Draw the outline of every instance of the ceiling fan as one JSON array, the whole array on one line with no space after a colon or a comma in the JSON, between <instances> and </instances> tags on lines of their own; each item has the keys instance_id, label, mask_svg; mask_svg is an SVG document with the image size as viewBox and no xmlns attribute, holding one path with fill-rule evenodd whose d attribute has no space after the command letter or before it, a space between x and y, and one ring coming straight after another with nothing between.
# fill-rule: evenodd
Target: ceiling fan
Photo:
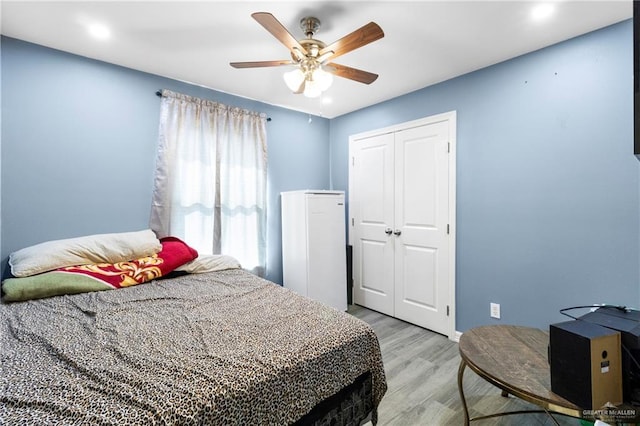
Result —
<instances>
[{"instance_id":1,"label":"ceiling fan","mask_svg":"<svg viewBox=\"0 0 640 426\"><path fill-rule=\"evenodd\" d=\"M329 61L372 42L384 37L384 32L376 23L371 22L336 41L328 45L319 40L313 38L320 26L320 20L314 17L305 17L300 20L300 26L307 38L298 41L291 34L272 14L265 12L257 12L250 15L261 25L289 49L292 59L282 60L243 62L233 62L229 64L235 68L271 67L287 65L296 65L295 69L284 74L285 83L295 93L311 97L317 97L332 84L332 75L349 79L366 84L370 84L378 78L377 74L338 64Z\"/></svg>"}]
</instances>

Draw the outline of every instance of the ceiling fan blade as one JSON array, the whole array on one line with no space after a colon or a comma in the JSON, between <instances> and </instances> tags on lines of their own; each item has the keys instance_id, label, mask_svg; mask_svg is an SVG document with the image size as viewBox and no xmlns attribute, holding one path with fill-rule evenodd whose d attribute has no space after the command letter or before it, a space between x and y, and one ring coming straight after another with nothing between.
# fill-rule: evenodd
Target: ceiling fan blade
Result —
<instances>
[{"instance_id":1,"label":"ceiling fan blade","mask_svg":"<svg viewBox=\"0 0 640 426\"><path fill-rule=\"evenodd\" d=\"M293 61L289 60L275 60L271 61L264 61L242 62L231 62L230 65L235 68L246 68L267 67L272 67L284 65L290 65L294 63Z\"/></svg>"},{"instance_id":2,"label":"ceiling fan blade","mask_svg":"<svg viewBox=\"0 0 640 426\"><path fill-rule=\"evenodd\" d=\"M337 76L349 79L360 82L366 84L370 84L375 81L379 76L376 74L350 67L334 63L327 63L324 68L326 71L331 73Z\"/></svg>"},{"instance_id":3,"label":"ceiling fan blade","mask_svg":"<svg viewBox=\"0 0 640 426\"><path fill-rule=\"evenodd\" d=\"M333 59L338 57L358 48L384 37L384 32L376 23L371 22L322 49L319 53L320 56L328 52L333 51L334 53L329 58Z\"/></svg>"},{"instance_id":4,"label":"ceiling fan blade","mask_svg":"<svg viewBox=\"0 0 640 426\"><path fill-rule=\"evenodd\" d=\"M307 55L307 51L302 46L280 22L271 14L267 12L254 12L251 16L291 51L294 47L300 50L303 54Z\"/></svg>"}]
</instances>

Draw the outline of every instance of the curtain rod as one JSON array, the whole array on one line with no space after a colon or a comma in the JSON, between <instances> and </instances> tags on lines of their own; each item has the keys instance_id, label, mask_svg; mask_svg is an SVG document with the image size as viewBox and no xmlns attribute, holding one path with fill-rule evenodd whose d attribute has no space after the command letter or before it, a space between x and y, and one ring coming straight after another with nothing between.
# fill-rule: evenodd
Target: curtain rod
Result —
<instances>
[{"instance_id":1,"label":"curtain rod","mask_svg":"<svg viewBox=\"0 0 640 426\"><path fill-rule=\"evenodd\" d=\"M162 91L158 90L157 92L156 90L156 94L158 97L162 97ZM266 120L267 122L268 120L268 122L272 120L271 117L267 117Z\"/></svg>"}]
</instances>

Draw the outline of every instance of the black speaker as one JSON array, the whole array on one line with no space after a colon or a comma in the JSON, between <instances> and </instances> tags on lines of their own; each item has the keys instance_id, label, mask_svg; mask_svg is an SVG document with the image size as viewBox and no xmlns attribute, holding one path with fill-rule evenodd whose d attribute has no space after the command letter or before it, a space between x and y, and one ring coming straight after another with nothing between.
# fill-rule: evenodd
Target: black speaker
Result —
<instances>
[{"instance_id":1,"label":"black speaker","mask_svg":"<svg viewBox=\"0 0 640 426\"><path fill-rule=\"evenodd\" d=\"M600 409L608 403L615 404L621 404L623 399L621 353L621 337L619 332L585 321L576 320L550 325L550 337L549 356L551 375L551 387L553 392L584 409Z\"/></svg>"}]
</instances>

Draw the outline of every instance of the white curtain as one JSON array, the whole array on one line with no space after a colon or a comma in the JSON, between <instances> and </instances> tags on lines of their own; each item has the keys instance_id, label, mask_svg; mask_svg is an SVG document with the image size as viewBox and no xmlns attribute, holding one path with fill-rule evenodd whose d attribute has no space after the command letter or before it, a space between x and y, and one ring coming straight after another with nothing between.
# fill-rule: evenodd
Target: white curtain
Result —
<instances>
[{"instance_id":1,"label":"white curtain","mask_svg":"<svg viewBox=\"0 0 640 426\"><path fill-rule=\"evenodd\" d=\"M244 268L264 276L266 265L266 177L267 160L266 115L163 90L161 104L158 152L150 224L151 228L161 237L171 235L182 239L203 254L226 254L236 257Z\"/></svg>"}]
</instances>

